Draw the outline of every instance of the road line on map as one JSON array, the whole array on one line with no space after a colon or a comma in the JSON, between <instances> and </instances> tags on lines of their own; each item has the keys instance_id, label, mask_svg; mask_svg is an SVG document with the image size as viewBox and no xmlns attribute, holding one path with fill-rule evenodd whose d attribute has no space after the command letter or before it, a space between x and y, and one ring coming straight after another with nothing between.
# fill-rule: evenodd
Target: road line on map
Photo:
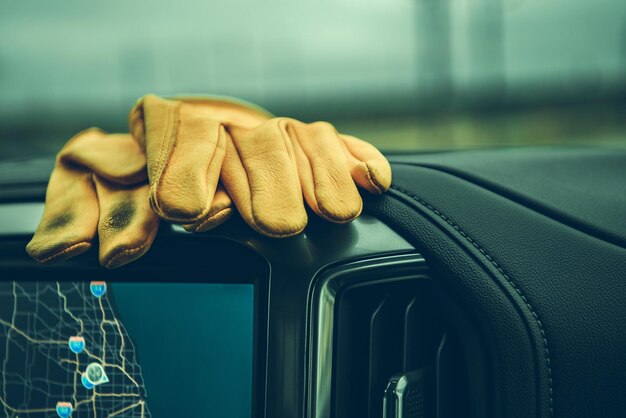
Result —
<instances>
[{"instance_id":1,"label":"road line on map","mask_svg":"<svg viewBox=\"0 0 626 418\"><path fill-rule=\"evenodd\" d=\"M29 341L36 344L55 344L66 345L68 341L50 340L40 340L33 338L26 333L5 320L0 319L0 323L8 327L14 331L21 335Z\"/></svg>"},{"instance_id":2,"label":"road line on map","mask_svg":"<svg viewBox=\"0 0 626 418\"><path fill-rule=\"evenodd\" d=\"M128 406L117 411L115 411L107 416L107 418L110 418L121 413L134 408L138 406L142 406L144 403L144 401L140 401L136 403Z\"/></svg>"},{"instance_id":3,"label":"road line on map","mask_svg":"<svg viewBox=\"0 0 626 418\"><path fill-rule=\"evenodd\" d=\"M106 357L106 343L107 345L106 336L106 332L104 328L104 321L106 320L106 316L102 303L102 298L98 298L99 306L102 313L102 322L100 323L100 327L102 334L102 361L104 364Z\"/></svg>"},{"instance_id":4,"label":"road line on map","mask_svg":"<svg viewBox=\"0 0 626 418\"><path fill-rule=\"evenodd\" d=\"M57 294L63 299L64 303L63 302L64 311L70 316L77 322L80 324L80 334L81 336L84 332L84 325L82 320L74 315L68 308L67 305L67 299L65 295L61 292L60 284L61 283L57 282Z\"/></svg>"},{"instance_id":5,"label":"road line on map","mask_svg":"<svg viewBox=\"0 0 626 418\"><path fill-rule=\"evenodd\" d=\"M120 338L121 342L121 347L119 351L121 359L122 359L122 368L125 369L125 367L126 359L124 354L125 348L125 339L121 329L121 326L116 317L113 322L116 324Z\"/></svg>"},{"instance_id":6,"label":"road line on map","mask_svg":"<svg viewBox=\"0 0 626 418\"><path fill-rule=\"evenodd\" d=\"M78 354L75 354L76 358L76 365L74 377L73 382L73 398L74 404L76 407L77 403L77 375L80 375L79 362L79 358Z\"/></svg>"},{"instance_id":7,"label":"road line on map","mask_svg":"<svg viewBox=\"0 0 626 418\"><path fill-rule=\"evenodd\" d=\"M6 342L5 358L3 362L3 376L6 376L6 368L8 363L9 353L10 329L7 333ZM12 317L12 322L11 326L14 327L16 315L17 298L16 289L16 284L14 281L12 287L13 301L14 299ZM3 397L7 399L6 380L3 378ZM7 409L8 405L3 400L3 404L5 408L5 414L9 415Z\"/></svg>"},{"instance_id":8,"label":"road line on map","mask_svg":"<svg viewBox=\"0 0 626 418\"><path fill-rule=\"evenodd\" d=\"M96 387L94 387L93 390L92 400L93 410L93 418L97 418L96 399L97 394Z\"/></svg>"},{"instance_id":9,"label":"road line on map","mask_svg":"<svg viewBox=\"0 0 626 418\"><path fill-rule=\"evenodd\" d=\"M5 398L0 397L0 403L2 403L4 407L13 413L16 414L24 413L25 414L35 413L52 412L56 412L56 408L49 408L29 409L19 410L15 408L10 406L4 399Z\"/></svg>"}]
</instances>

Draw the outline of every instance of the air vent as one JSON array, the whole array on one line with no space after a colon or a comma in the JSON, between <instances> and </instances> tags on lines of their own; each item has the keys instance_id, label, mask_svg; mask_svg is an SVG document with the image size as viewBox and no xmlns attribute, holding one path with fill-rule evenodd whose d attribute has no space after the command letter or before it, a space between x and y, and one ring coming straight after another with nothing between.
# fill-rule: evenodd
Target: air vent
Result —
<instances>
[{"instance_id":1,"label":"air vent","mask_svg":"<svg viewBox=\"0 0 626 418\"><path fill-rule=\"evenodd\" d=\"M443 418L464 416L466 409L465 379L463 375L464 363L458 339L446 323L436 302L430 278L403 278L359 283L347 287L337 295L334 334L334 349L332 373L332 385L331 416L336 418L351 417L378 418L412 417Z\"/></svg>"}]
</instances>

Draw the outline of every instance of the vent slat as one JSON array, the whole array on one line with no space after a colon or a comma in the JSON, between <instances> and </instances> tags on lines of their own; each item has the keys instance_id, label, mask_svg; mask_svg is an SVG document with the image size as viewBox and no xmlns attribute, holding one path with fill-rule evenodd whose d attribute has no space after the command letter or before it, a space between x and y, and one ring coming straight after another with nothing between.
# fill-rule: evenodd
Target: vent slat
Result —
<instances>
[{"instance_id":1,"label":"vent slat","mask_svg":"<svg viewBox=\"0 0 626 418\"><path fill-rule=\"evenodd\" d=\"M441 340L437 352L436 360L437 410L437 418L455 418L461 416L466 409L466 392L462 389L464 388L465 376L464 367L460 345L457 339L452 333L445 332Z\"/></svg>"},{"instance_id":2,"label":"vent slat","mask_svg":"<svg viewBox=\"0 0 626 418\"><path fill-rule=\"evenodd\" d=\"M370 381L368 394L370 407L370 418L379 417L382 406L382 398L381 393L383 393L388 381L402 366L403 349L404 345L403 337L404 319L404 314L407 296L397 293L392 295L388 293L371 318L370 361Z\"/></svg>"},{"instance_id":3,"label":"vent slat","mask_svg":"<svg viewBox=\"0 0 626 418\"><path fill-rule=\"evenodd\" d=\"M358 288L346 292L339 305L339 311L335 339L337 343L335 350L335 366L333 370L334 388L333 403L336 417L347 417L354 416L367 417L369 406L368 398L369 388L370 328L370 319L384 298L384 293L373 292L368 288ZM360 402L349 402L356 399Z\"/></svg>"},{"instance_id":4,"label":"vent slat","mask_svg":"<svg viewBox=\"0 0 626 418\"><path fill-rule=\"evenodd\" d=\"M334 330L333 383L332 418L352 417L379 418L383 416L383 398L387 404L385 415L394 418L402 408L397 408L389 402L407 403L414 416L435 418L435 409L442 413L441 418L460 416L465 404L443 406L443 403L463 401L458 395L446 393L450 391L461 391L462 381L453 382L455 370L463 367L458 341L448 335L444 340L444 322L432 292L430 280L397 280L356 286L346 289L337 299L336 326ZM396 388L405 392L396 394L389 380L409 382L409 377L414 378L410 386Z\"/></svg>"},{"instance_id":5,"label":"vent slat","mask_svg":"<svg viewBox=\"0 0 626 418\"><path fill-rule=\"evenodd\" d=\"M385 329L380 326L389 320L388 309L384 309L389 296L385 296L370 318L370 333L369 356L369 373L367 397L368 401L368 417L372 418L373 412L376 411L376 391L381 379L381 375L384 371L380 369L384 362L386 347L384 342L388 334Z\"/></svg>"},{"instance_id":6,"label":"vent slat","mask_svg":"<svg viewBox=\"0 0 626 418\"><path fill-rule=\"evenodd\" d=\"M415 297L407 307L405 317L405 330L404 367L401 371L406 372L433 365L437 349L443 333L442 321L434 304L432 294L428 289L424 289L422 293Z\"/></svg>"}]
</instances>

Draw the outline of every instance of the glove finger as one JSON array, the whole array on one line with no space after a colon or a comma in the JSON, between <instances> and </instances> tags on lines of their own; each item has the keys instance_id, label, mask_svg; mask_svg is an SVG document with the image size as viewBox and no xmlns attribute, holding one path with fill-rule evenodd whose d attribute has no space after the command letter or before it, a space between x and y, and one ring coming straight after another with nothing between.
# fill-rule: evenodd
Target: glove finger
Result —
<instances>
[{"instance_id":1,"label":"glove finger","mask_svg":"<svg viewBox=\"0 0 626 418\"><path fill-rule=\"evenodd\" d=\"M59 155L62 162L67 165L73 164L82 166L97 174L101 177L122 184L137 184L145 181L147 176L146 171L146 161L144 153L138 143L128 134L108 134L96 128L91 128L78 134L68 142Z\"/></svg>"},{"instance_id":2,"label":"glove finger","mask_svg":"<svg viewBox=\"0 0 626 418\"><path fill-rule=\"evenodd\" d=\"M99 249L100 264L107 268L116 268L133 261L139 258L147 252L155 238L159 224L159 218L150 208L148 199L149 187L147 183L132 187L120 185L98 177L94 176L100 209L100 215L98 225Z\"/></svg>"},{"instance_id":3,"label":"glove finger","mask_svg":"<svg viewBox=\"0 0 626 418\"><path fill-rule=\"evenodd\" d=\"M206 218L194 224L187 224L182 226L188 231L193 232L205 232L214 228L222 224L229 219L233 212L232 201L222 184L220 183L213 199L211 208Z\"/></svg>"},{"instance_id":4,"label":"glove finger","mask_svg":"<svg viewBox=\"0 0 626 418\"><path fill-rule=\"evenodd\" d=\"M97 197L91 175L87 170L76 168L69 168L57 161L48 184L46 195L44 212L34 236L25 249L31 257L40 263L45 264L66 259L83 253L91 248L93 239L96 234L99 212Z\"/></svg>"},{"instance_id":5,"label":"glove finger","mask_svg":"<svg viewBox=\"0 0 626 418\"><path fill-rule=\"evenodd\" d=\"M219 121L213 119L209 108L183 102L162 99L152 94L141 99L132 111L130 117L131 131L137 140L146 149L148 173L150 184L150 202L154 210L164 219L185 224L195 223L206 218L211 209L214 196L224 155L225 129Z\"/></svg>"},{"instance_id":6,"label":"glove finger","mask_svg":"<svg viewBox=\"0 0 626 418\"><path fill-rule=\"evenodd\" d=\"M335 129L331 124L324 122L319 122L308 124L293 120L289 120L287 128L290 137L294 144L294 151L296 156L299 176L303 193L308 205L321 217L333 222L342 223L349 222L358 217L362 210L362 200L352 179L341 142Z\"/></svg>"},{"instance_id":7,"label":"glove finger","mask_svg":"<svg viewBox=\"0 0 626 418\"><path fill-rule=\"evenodd\" d=\"M340 134L345 155L349 165L351 174L354 181L358 185L373 194L380 194L387 191L391 185L392 173L390 165L387 159L372 145L353 136Z\"/></svg>"},{"instance_id":8,"label":"glove finger","mask_svg":"<svg viewBox=\"0 0 626 418\"><path fill-rule=\"evenodd\" d=\"M279 119L271 119L253 130L232 127L226 142L226 152L222 172L222 181L243 219L255 230L265 235L273 237L287 237L300 233L304 228L308 220L302 199L302 192L299 184L293 149L284 126Z\"/></svg>"}]
</instances>

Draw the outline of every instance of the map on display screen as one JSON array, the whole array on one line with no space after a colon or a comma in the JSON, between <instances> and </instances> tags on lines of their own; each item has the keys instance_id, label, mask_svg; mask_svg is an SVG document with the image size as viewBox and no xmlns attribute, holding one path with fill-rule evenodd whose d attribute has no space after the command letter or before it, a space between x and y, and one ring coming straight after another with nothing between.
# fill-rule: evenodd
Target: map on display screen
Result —
<instances>
[{"instance_id":1,"label":"map on display screen","mask_svg":"<svg viewBox=\"0 0 626 418\"><path fill-rule=\"evenodd\" d=\"M253 285L140 283L0 281L0 416L12 418L42 418L46 417L77 418L153 418L177 416L193 417L218 416L246 417L251 415L253 323Z\"/></svg>"},{"instance_id":2,"label":"map on display screen","mask_svg":"<svg viewBox=\"0 0 626 418\"><path fill-rule=\"evenodd\" d=\"M49 416L55 413L60 417L150 417L142 375L132 340L110 304L105 282L77 283L43 282L5 282L0 285L0 342L0 359L2 363L2 378L1 407L6 417L34 416Z\"/></svg>"}]
</instances>

